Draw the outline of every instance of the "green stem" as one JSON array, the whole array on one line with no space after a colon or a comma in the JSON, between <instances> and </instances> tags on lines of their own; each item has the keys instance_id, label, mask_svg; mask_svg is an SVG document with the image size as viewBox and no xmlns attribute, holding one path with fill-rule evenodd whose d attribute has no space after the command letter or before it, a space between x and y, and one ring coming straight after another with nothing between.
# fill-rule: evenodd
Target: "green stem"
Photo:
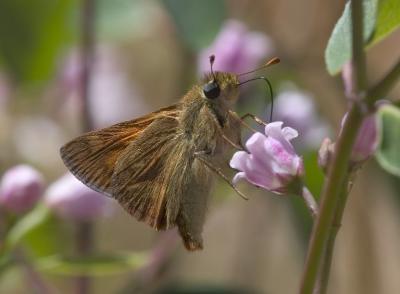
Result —
<instances>
[{"instance_id":1,"label":"green stem","mask_svg":"<svg viewBox=\"0 0 400 294\"><path fill-rule=\"evenodd\" d=\"M346 184L341 191L338 206L336 210L333 222L330 229L330 233L327 242L327 246L326 244L324 259L322 263L319 290L319 294L324 294L326 293L329 280L330 272L333 256L333 252L337 234L341 226L342 218L346 203L347 198L349 191Z\"/></svg>"},{"instance_id":2,"label":"green stem","mask_svg":"<svg viewBox=\"0 0 400 294\"><path fill-rule=\"evenodd\" d=\"M362 122L363 116L357 104L353 104L350 109L342 130L337 142L333 159L324 187L321 200L320 214L314 227L309 246L304 273L302 281L300 294L309 294L313 293L326 244L331 233L330 229L336 212L336 207L342 206L345 207L345 200L340 204L338 203L341 190L345 184L349 161L353 145ZM354 84L353 87L355 93L362 93L366 88L366 74L365 57L363 49L363 13L362 0L351 0L352 20L352 39Z\"/></svg>"},{"instance_id":3,"label":"green stem","mask_svg":"<svg viewBox=\"0 0 400 294\"><path fill-rule=\"evenodd\" d=\"M362 121L362 114L358 107L353 106L350 111L345 123L341 134L338 140L332 164L323 191L319 216L313 230L309 247L301 289L301 294L311 294L316 284L317 274L323 255L325 245L330 233L330 227L334 217L341 188L345 183L346 175L351 152L357 133Z\"/></svg>"},{"instance_id":4,"label":"green stem","mask_svg":"<svg viewBox=\"0 0 400 294\"><path fill-rule=\"evenodd\" d=\"M400 58L399 58L396 63L380 82L378 83L369 90L367 94L367 102L371 107L373 104L376 100L384 98L384 97L394 85L397 81L400 75Z\"/></svg>"}]
</instances>

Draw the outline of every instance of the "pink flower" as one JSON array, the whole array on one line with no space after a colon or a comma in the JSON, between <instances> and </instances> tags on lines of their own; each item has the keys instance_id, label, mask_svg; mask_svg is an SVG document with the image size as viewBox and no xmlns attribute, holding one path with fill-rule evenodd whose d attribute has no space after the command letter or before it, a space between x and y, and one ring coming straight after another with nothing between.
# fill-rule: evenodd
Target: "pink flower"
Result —
<instances>
[{"instance_id":1,"label":"pink flower","mask_svg":"<svg viewBox=\"0 0 400 294\"><path fill-rule=\"evenodd\" d=\"M35 205L42 195L44 190L44 181L42 175L35 169L27 165L18 165L6 171L2 178L0 185L0 206L1 206L14 213L22 213L28 211Z\"/></svg>"},{"instance_id":2,"label":"pink flower","mask_svg":"<svg viewBox=\"0 0 400 294\"><path fill-rule=\"evenodd\" d=\"M46 192L45 201L48 206L55 211L56 214L61 217L69 220L86 221L93 220L98 217L109 215L112 211L111 202L112 201L99 193L89 188L79 181L73 175L68 173L52 184L49 187Z\"/></svg>"},{"instance_id":3,"label":"pink flower","mask_svg":"<svg viewBox=\"0 0 400 294\"><path fill-rule=\"evenodd\" d=\"M352 151L351 158L352 162L361 162L367 159L375 152L378 145L378 138L377 123L375 114L370 114L364 119L361 127L357 136L357 138Z\"/></svg>"},{"instance_id":4,"label":"pink flower","mask_svg":"<svg viewBox=\"0 0 400 294\"><path fill-rule=\"evenodd\" d=\"M365 117L363 121L355 142L352 152L351 157L351 162L356 163L362 162L366 160L376 151L379 142L378 136L377 123L375 113L373 113ZM342 129L347 117L347 112L343 118L341 124Z\"/></svg>"},{"instance_id":5,"label":"pink flower","mask_svg":"<svg viewBox=\"0 0 400 294\"><path fill-rule=\"evenodd\" d=\"M246 143L246 147L249 152L241 151L235 153L230 162L231 167L240 171L232 178L235 185L240 179L244 179L253 184L279 194L294 193L298 193L301 186L299 180L304 173L303 161L301 157L297 155L290 141L298 135L297 131L289 127L282 128L283 122L275 122L268 124L265 128L265 135L257 132L250 137Z\"/></svg>"},{"instance_id":6,"label":"pink flower","mask_svg":"<svg viewBox=\"0 0 400 294\"><path fill-rule=\"evenodd\" d=\"M243 23L233 20L229 20L224 25L211 46L205 49L199 54L198 61L198 68L200 73L209 72L210 70L209 56L213 54L216 56L214 69L218 71L225 71L237 73L242 73L255 68L261 60L272 54L273 50L272 41L264 34L260 32L250 32Z\"/></svg>"}]
</instances>

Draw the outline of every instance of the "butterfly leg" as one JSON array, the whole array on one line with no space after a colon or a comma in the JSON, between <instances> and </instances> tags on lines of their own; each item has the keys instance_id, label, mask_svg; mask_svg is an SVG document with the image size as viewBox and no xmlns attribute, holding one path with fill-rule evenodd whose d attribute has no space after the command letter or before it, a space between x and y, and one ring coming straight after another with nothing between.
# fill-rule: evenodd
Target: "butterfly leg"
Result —
<instances>
[{"instance_id":1,"label":"butterfly leg","mask_svg":"<svg viewBox=\"0 0 400 294\"><path fill-rule=\"evenodd\" d=\"M241 116L241 120L243 120L247 118L248 117L252 118L254 121L260 125L262 125L266 126L268 123L265 122L261 119L254 115L250 113L246 113L245 115Z\"/></svg>"},{"instance_id":2,"label":"butterfly leg","mask_svg":"<svg viewBox=\"0 0 400 294\"><path fill-rule=\"evenodd\" d=\"M221 177L226 183L228 183L239 196L246 200L250 199L242 193L242 192L238 190L222 171L221 169L212 165L212 163L211 163L204 158L204 155L208 155L207 151L198 151L200 152L195 152L195 158L199 160L201 162L211 170Z\"/></svg>"},{"instance_id":3,"label":"butterfly leg","mask_svg":"<svg viewBox=\"0 0 400 294\"><path fill-rule=\"evenodd\" d=\"M252 114L249 114L249 113L241 117L235 112L230 110L229 113L231 116L232 117L242 125L252 132L257 132L257 130L252 127L243 120ZM260 121L262 120L260 119L259 119Z\"/></svg>"},{"instance_id":4,"label":"butterfly leg","mask_svg":"<svg viewBox=\"0 0 400 294\"><path fill-rule=\"evenodd\" d=\"M234 143L233 141L228 138L225 134L221 133L222 138L227 142L233 147L238 150L243 150L241 151L245 150L244 146L241 145L241 143L239 144Z\"/></svg>"}]
</instances>

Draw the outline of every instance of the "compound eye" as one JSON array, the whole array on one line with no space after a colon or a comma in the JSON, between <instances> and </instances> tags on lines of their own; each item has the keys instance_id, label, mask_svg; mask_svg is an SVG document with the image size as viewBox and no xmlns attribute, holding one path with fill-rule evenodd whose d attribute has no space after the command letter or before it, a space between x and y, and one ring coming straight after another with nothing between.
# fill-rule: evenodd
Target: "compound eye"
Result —
<instances>
[{"instance_id":1,"label":"compound eye","mask_svg":"<svg viewBox=\"0 0 400 294\"><path fill-rule=\"evenodd\" d=\"M220 93L220 88L218 84L215 82L213 81L208 83L203 86L203 92L207 99L215 99L219 97Z\"/></svg>"}]
</instances>

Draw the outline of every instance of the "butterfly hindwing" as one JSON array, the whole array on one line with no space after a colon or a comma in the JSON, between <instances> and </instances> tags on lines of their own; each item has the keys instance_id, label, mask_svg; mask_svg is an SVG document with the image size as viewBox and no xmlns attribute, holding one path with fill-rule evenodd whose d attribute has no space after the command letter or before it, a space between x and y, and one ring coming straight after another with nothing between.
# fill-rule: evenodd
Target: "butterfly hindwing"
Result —
<instances>
[{"instance_id":1,"label":"butterfly hindwing","mask_svg":"<svg viewBox=\"0 0 400 294\"><path fill-rule=\"evenodd\" d=\"M177 216L179 212L181 199L188 187L191 180L191 163L193 159L193 153L189 144L180 138L181 134L177 131L178 123L176 119L165 118L154 122L135 140L128 146L117 162L112 180L113 195L126 210L140 220L157 229L166 229L175 226Z\"/></svg>"}]
</instances>

